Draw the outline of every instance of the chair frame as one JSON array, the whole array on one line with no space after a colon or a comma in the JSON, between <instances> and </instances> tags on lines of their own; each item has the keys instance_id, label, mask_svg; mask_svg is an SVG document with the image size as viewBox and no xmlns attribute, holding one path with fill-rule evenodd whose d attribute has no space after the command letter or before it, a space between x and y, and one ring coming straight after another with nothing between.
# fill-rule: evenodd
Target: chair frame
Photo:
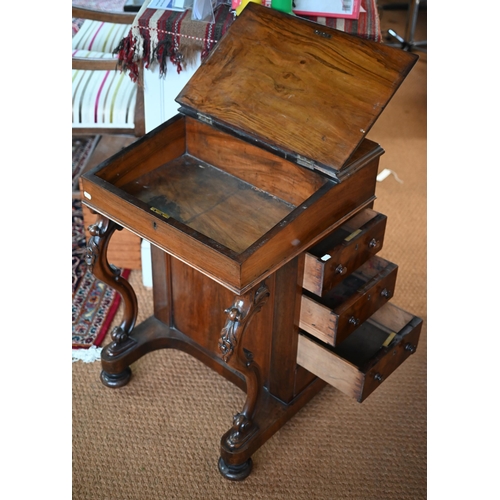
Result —
<instances>
[{"instance_id":1,"label":"chair frame","mask_svg":"<svg viewBox=\"0 0 500 500\"><path fill-rule=\"evenodd\" d=\"M144 91L142 85L138 84L134 120L134 129L121 128L99 127L73 128L72 131L73 135L132 135L138 137L142 137L145 133ZM137 14L126 12L107 12L72 5L72 17L119 24L129 24L131 27L136 15ZM106 59L84 58L72 57L72 69L79 70L118 70L118 65L116 59ZM142 65L139 63L139 71L142 71Z\"/></svg>"}]
</instances>

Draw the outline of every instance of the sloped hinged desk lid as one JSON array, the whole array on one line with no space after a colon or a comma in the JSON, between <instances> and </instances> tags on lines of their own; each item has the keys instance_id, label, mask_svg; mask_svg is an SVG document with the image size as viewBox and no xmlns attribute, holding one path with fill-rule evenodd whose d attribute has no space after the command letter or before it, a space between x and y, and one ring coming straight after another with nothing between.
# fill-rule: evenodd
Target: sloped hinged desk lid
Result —
<instances>
[{"instance_id":1,"label":"sloped hinged desk lid","mask_svg":"<svg viewBox=\"0 0 500 500\"><path fill-rule=\"evenodd\" d=\"M176 99L183 113L193 115L214 125L231 130L240 136L262 144L267 148L302 165L319 170L333 178L339 173L377 119L418 58L415 54L373 42L250 2L206 60L198 69Z\"/></svg>"}]
</instances>

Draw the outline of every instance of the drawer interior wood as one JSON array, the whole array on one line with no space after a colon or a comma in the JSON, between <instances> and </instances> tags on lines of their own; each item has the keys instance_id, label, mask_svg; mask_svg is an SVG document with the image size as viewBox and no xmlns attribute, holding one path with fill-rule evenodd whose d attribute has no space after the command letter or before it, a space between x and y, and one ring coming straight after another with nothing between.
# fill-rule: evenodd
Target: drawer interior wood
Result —
<instances>
[{"instance_id":1,"label":"drawer interior wood","mask_svg":"<svg viewBox=\"0 0 500 500\"><path fill-rule=\"evenodd\" d=\"M361 402L370 394L399 366L416 350L422 324L422 320L388 302L337 347L333 348L311 337L305 332L299 333L297 363L345 394Z\"/></svg>"},{"instance_id":2,"label":"drawer interior wood","mask_svg":"<svg viewBox=\"0 0 500 500\"><path fill-rule=\"evenodd\" d=\"M363 210L347 221L333 233L330 237L326 238L308 250L308 253L317 258L327 261L331 257L329 252L344 241L349 241L359 233L362 227L375 218L379 214L371 209L368 208Z\"/></svg>"},{"instance_id":3,"label":"drawer interior wood","mask_svg":"<svg viewBox=\"0 0 500 500\"><path fill-rule=\"evenodd\" d=\"M339 344L363 322L392 297L394 292L397 274L397 266L387 260L374 256L321 298L307 291L303 291L299 326L322 341L334 346Z\"/></svg>"}]
</instances>

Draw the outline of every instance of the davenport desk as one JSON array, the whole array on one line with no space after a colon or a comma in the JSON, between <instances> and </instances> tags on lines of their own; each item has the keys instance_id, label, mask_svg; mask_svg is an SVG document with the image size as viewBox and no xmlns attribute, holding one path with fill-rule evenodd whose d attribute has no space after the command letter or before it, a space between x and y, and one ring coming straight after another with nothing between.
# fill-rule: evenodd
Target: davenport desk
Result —
<instances>
[{"instance_id":1,"label":"davenport desk","mask_svg":"<svg viewBox=\"0 0 500 500\"><path fill-rule=\"evenodd\" d=\"M241 481L252 471L252 454L328 383L361 402L417 349L422 320L391 304L398 266L376 255L383 246L386 217L372 210L381 148L365 136L416 61L415 55L250 3L177 97L180 113L82 177L83 202L100 216L90 230L87 261L95 276L121 293L125 306L123 322L112 333L112 342L103 349L101 380L108 387L117 388L129 383L132 363L155 349L176 348L191 354L246 392L246 400L220 441L219 471L227 478ZM154 315L137 326L137 300L133 288L107 260L107 247L114 232L124 227L152 242Z\"/></svg>"}]
</instances>

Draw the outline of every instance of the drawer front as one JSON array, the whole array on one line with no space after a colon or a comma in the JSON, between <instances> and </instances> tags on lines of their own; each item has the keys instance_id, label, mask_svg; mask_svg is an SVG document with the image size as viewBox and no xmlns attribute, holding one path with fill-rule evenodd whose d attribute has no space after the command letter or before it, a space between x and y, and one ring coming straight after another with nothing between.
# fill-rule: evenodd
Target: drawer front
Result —
<instances>
[{"instance_id":1,"label":"drawer front","mask_svg":"<svg viewBox=\"0 0 500 500\"><path fill-rule=\"evenodd\" d=\"M332 348L316 341L303 333L299 333L297 364L303 367L347 395L361 402L386 380L417 348L423 320L389 303L378 311L337 348Z\"/></svg>"},{"instance_id":2,"label":"drawer front","mask_svg":"<svg viewBox=\"0 0 500 500\"><path fill-rule=\"evenodd\" d=\"M365 209L353 217L330 235L312 248L306 253L303 286L307 290L321 297L359 267L371 257L382 249L387 217L370 209Z\"/></svg>"},{"instance_id":3,"label":"drawer front","mask_svg":"<svg viewBox=\"0 0 500 500\"><path fill-rule=\"evenodd\" d=\"M299 324L300 328L313 335L320 340L332 346L337 346L351 334L366 320L389 300L394 295L398 266L378 256L374 256L339 284L322 297L316 297L311 294L303 293L301 300L301 310Z\"/></svg>"}]
</instances>

